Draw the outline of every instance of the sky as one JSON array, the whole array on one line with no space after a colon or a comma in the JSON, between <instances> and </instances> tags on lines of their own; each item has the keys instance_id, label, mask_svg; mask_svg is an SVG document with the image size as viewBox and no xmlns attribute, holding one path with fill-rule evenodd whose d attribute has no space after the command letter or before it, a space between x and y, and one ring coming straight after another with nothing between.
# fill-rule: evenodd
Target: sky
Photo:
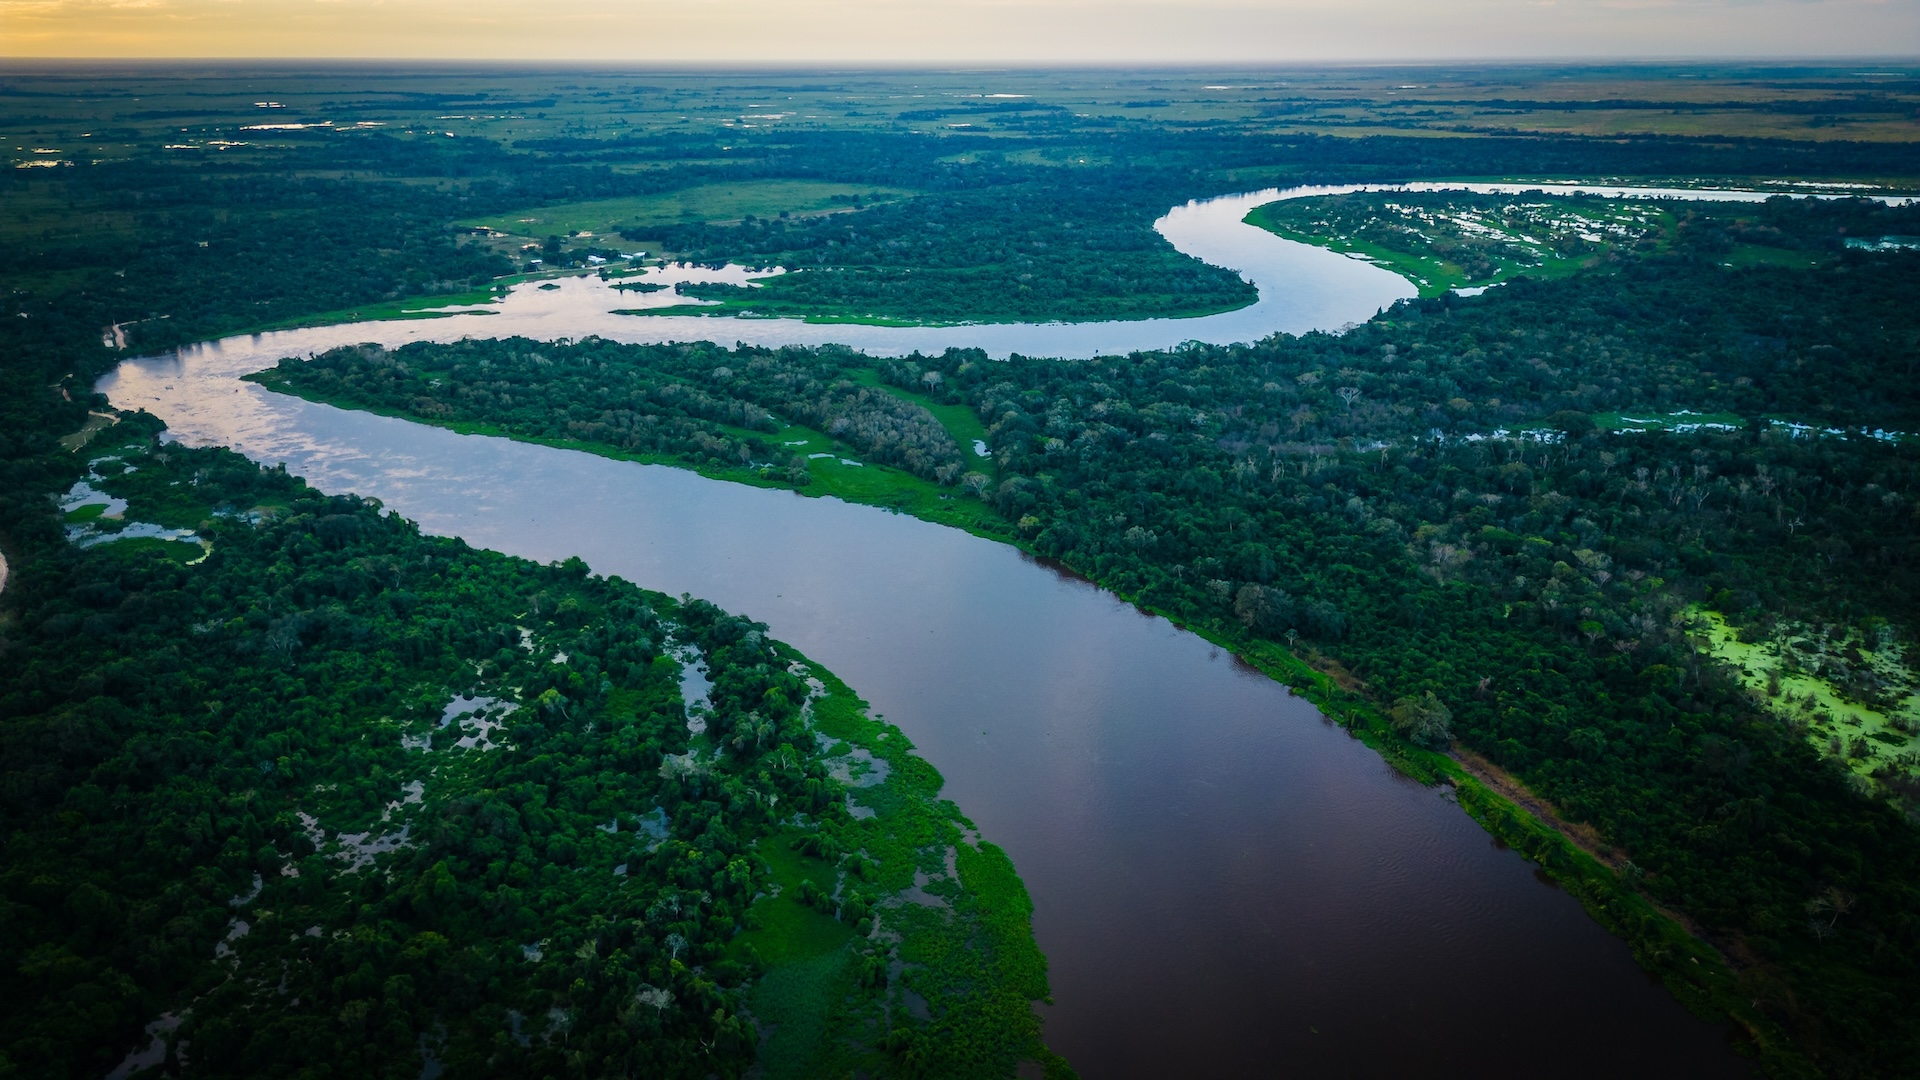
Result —
<instances>
[{"instance_id":1,"label":"sky","mask_svg":"<svg viewBox=\"0 0 1920 1080\"><path fill-rule=\"evenodd\" d=\"M308 57L629 60L635 61L938 62L1148 61L1166 63L1612 58L1920 57L1920 0L0 0L0 57Z\"/></svg>"}]
</instances>

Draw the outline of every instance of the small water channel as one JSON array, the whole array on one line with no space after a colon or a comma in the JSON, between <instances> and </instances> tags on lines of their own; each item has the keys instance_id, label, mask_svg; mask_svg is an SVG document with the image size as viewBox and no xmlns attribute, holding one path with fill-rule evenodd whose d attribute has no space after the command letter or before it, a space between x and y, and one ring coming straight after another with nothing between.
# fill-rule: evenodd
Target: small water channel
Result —
<instances>
[{"instance_id":1,"label":"small water channel","mask_svg":"<svg viewBox=\"0 0 1920 1080\"><path fill-rule=\"evenodd\" d=\"M673 594L687 592L756 618L847 680L911 737L947 779L946 794L1015 860L1036 901L1035 927L1053 969L1048 1040L1088 1077L1451 1074L1496 1076L1747 1075L1720 1032L1692 1018L1635 966L1626 948L1435 791L1405 780L1288 691L1194 637L997 543L872 508L707 480L693 473L447 431L269 394L237 376L333 343L515 333L659 340L645 319L607 315L595 281L576 279L555 290L518 290L499 316L326 328L218 342L124 364L101 385L117 407L152 410L189 444L222 444L290 469L323 490L371 495L435 533L539 561L579 555L595 568ZM1240 225L1245 210L1273 194L1176 209L1160 226L1183 249L1243 270L1262 284L1261 321L1181 320L1220 329L1224 341L1358 320L1411 287L1381 269ZM1153 324L947 328L952 343L1068 355L1169 343ZM778 342L840 340L887 353L940 345L893 328L827 327L768 320L698 321L698 337Z\"/></svg>"}]
</instances>

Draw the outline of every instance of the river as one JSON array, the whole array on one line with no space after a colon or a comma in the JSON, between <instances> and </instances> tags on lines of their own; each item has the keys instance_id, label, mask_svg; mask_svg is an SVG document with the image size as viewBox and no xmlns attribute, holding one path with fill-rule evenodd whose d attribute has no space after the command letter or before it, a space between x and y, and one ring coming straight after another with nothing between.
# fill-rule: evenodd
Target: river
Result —
<instances>
[{"instance_id":1,"label":"river","mask_svg":"<svg viewBox=\"0 0 1920 1080\"><path fill-rule=\"evenodd\" d=\"M973 344L995 353L1076 356L1197 339L1228 341L1360 321L1412 288L1382 269L1241 225L1245 210L1281 193L1263 192L1174 209L1158 226L1184 251L1239 269L1262 288L1253 308L1202 319L1113 324L932 328L816 326L785 320L650 319L607 314L634 301L592 279L571 279L555 290L519 286L496 315L322 328L224 340L125 363L100 385L118 408L147 408L188 444L226 444L264 463L281 462L322 490L371 495L435 533L541 561L581 555L595 570L748 614L836 672L907 733L947 779L946 794L1013 858L1035 899L1035 932L1050 961L1054 1004L1046 1009L1048 1042L1088 1077L1452 1074L1495 1076L1751 1075L1719 1031L1693 1018L1634 965L1628 950L1515 853L1501 849L1441 792L1405 780L1300 699L1197 638L999 544L878 509L707 480L689 472L443 430L270 394L237 376L335 343L510 334L655 340L695 337L773 343L846 342L881 354Z\"/></svg>"}]
</instances>

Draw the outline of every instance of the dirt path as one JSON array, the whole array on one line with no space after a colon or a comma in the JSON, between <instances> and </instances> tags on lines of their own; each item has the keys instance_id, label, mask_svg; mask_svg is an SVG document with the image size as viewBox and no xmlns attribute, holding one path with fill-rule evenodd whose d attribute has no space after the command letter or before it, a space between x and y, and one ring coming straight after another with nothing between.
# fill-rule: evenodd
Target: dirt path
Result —
<instances>
[{"instance_id":1,"label":"dirt path","mask_svg":"<svg viewBox=\"0 0 1920 1080\"><path fill-rule=\"evenodd\" d=\"M1587 824L1567 822L1551 803L1533 793L1518 779L1474 752L1458 747L1451 754L1468 773L1490 789L1526 811L1547 826L1567 838L1582 850L1617 872L1623 869L1628 861L1623 854L1605 842L1596 829Z\"/></svg>"},{"instance_id":2,"label":"dirt path","mask_svg":"<svg viewBox=\"0 0 1920 1080\"><path fill-rule=\"evenodd\" d=\"M1615 872L1624 874L1630 862L1625 854L1606 842L1592 825L1566 821L1550 802L1535 794L1522 782L1498 766L1470 750L1457 747L1450 754L1469 774L1493 791L1522 809ZM1641 889L1640 894L1659 912L1685 929L1688 933L1718 949L1736 970L1752 965L1755 961L1740 942L1728 942L1707 933L1704 928L1683 914L1656 902Z\"/></svg>"}]
</instances>

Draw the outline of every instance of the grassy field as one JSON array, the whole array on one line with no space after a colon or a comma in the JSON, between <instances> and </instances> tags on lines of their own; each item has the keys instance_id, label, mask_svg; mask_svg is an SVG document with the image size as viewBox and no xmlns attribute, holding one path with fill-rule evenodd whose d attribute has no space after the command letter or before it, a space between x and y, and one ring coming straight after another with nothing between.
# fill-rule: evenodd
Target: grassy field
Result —
<instances>
[{"instance_id":1,"label":"grassy field","mask_svg":"<svg viewBox=\"0 0 1920 1080\"><path fill-rule=\"evenodd\" d=\"M185 565L196 564L205 557L209 549L199 541L170 540L153 537L132 537L105 541L99 545L102 549L134 558L148 553L157 553L175 562Z\"/></svg>"},{"instance_id":2,"label":"grassy field","mask_svg":"<svg viewBox=\"0 0 1920 1080\"><path fill-rule=\"evenodd\" d=\"M1823 257L1814 252L1786 250L1750 244L1738 244L1724 258L1725 265L1740 268L1759 266L1770 266L1791 269L1810 269L1821 264Z\"/></svg>"},{"instance_id":3,"label":"grassy field","mask_svg":"<svg viewBox=\"0 0 1920 1080\"><path fill-rule=\"evenodd\" d=\"M1734 413L1700 413L1691 411L1661 412L1650 410L1637 410L1630 413L1602 413L1593 415L1595 426L1601 431L1691 431L1703 428L1737 430L1746 427L1747 418Z\"/></svg>"},{"instance_id":4,"label":"grassy field","mask_svg":"<svg viewBox=\"0 0 1920 1080\"><path fill-rule=\"evenodd\" d=\"M769 179L697 186L666 193L528 208L475 219L460 224L531 238L584 233L609 236L622 227L637 228L691 222L734 221L749 215L772 218L783 212L799 215L851 209L856 195L864 204L912 195L905 189L798 180Z\"/></svg>"},{"instance_id":5,"label":"grassy field","mask_svg":"<svg viewBox=\"0 0 1920 1080\"><path fill-rule=\"evenodd\" d=\"M833 496L847 501L883 507L991 537L1004 538L1008 529L1006 521L988 505L956 488L944 487L899 469L881 465L858 462L858 456L829 436L808 428L791 425L770 438L789 452L807 457L811 483L800 491L808 496ZM970 441L961 443L970 461L991 467L991 459L974 458ZM762 482L757 474L748 479L719 473L715 478ZM935 416L952 429L948 417L936 411ZM887 387L889 392L898 393L897 388ZM786 486L777 482L765 486Z\"/></svg>"}]
</instances>

